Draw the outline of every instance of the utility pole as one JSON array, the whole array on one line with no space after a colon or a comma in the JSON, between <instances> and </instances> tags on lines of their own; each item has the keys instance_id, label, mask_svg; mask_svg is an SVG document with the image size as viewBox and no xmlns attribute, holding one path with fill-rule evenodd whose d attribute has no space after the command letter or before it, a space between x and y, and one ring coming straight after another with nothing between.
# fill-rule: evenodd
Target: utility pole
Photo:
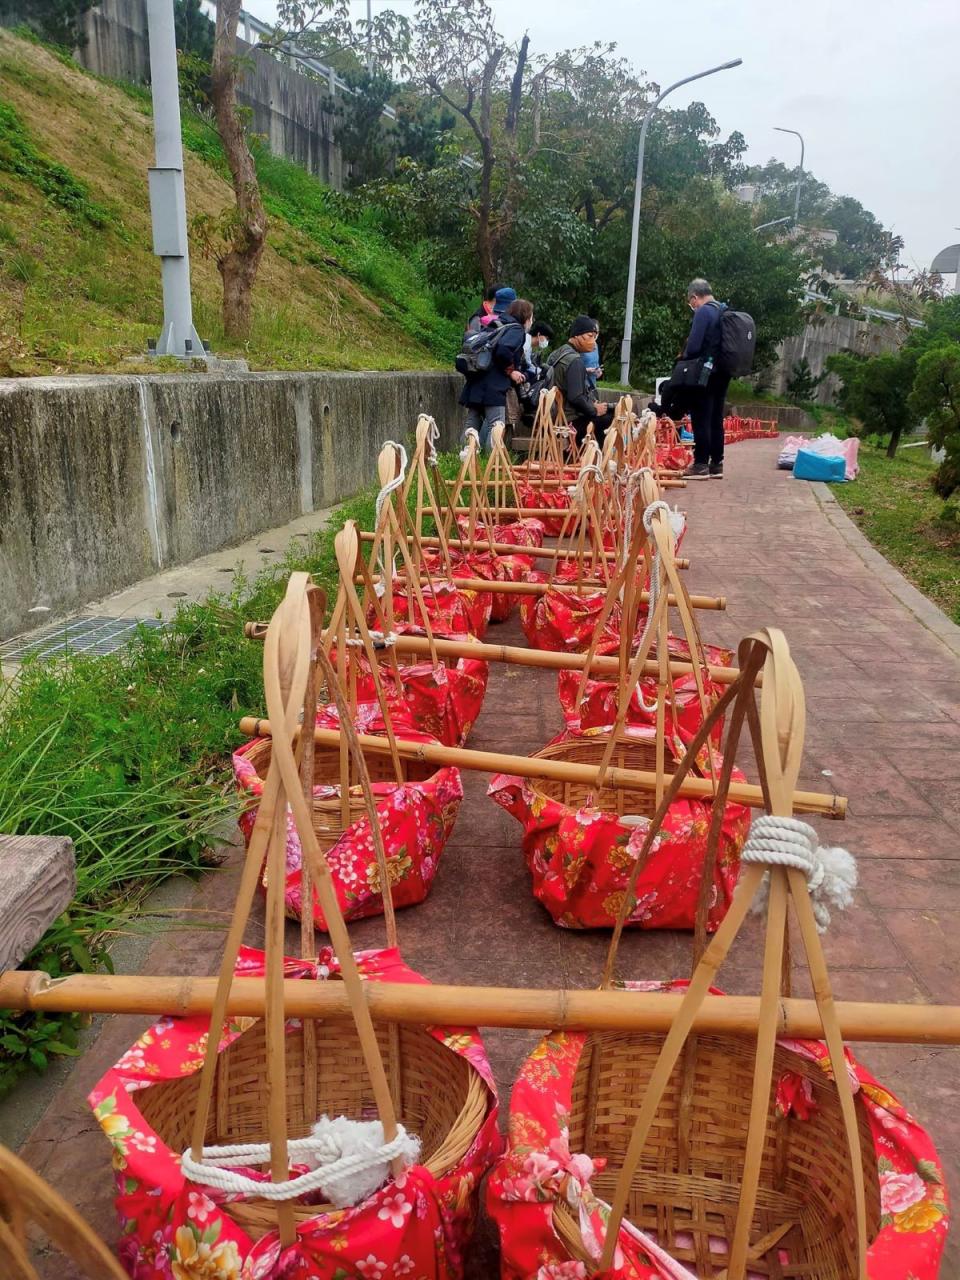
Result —
<instances>
[{"instance_id":1,"label":"utility pole","mask_svg":"<svg viewBox=\"0 0 960 1280\"><path fill-rule=\"evenodd\" d=\"M739 58L684 78L675 82L662 92L648 108L643 119L639 140L633 213L631 243L627 283L624 335L621 350L621 383L629 386L635 285L645 146L648 127L656 110L665 97L676 89L692 81L741 65L743 59Z\"/></svg>"},{"instance_id":2,"label":"utility pole","mask_svg":"<svg viewBox=\"0 0 960 1280\"><path fill-rule=\"evenodd\" d=\"M367 70L368 76L372 77L374 72L373 49L372 12L372 0L367 0Z\"/></svg>"},{"instance_id":3,"label":"utility pole","mask_svg":"<svg viewBox=\"0 0 960 1280\"><path fill-rule=\"evenodd\" d=\"M173 0L147 0L147 10L155 147L155 166L148 170L154 253L161 258L164 318L162 332L156 344L155 354L204 358L205 348L193 325L189 262Z\"/></svg>"}]
</instances>

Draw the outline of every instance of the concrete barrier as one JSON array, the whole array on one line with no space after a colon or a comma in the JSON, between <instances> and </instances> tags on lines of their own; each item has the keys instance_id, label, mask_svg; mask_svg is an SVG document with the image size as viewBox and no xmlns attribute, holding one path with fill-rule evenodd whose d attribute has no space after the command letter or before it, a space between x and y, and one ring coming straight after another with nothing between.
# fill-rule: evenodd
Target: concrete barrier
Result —
<instances>
[{"instance_id":1,"label":"concrete barrier","mask_svg":"<svg viewBox=\"0 0 960 1280\"><path fill-rule=\"evenodd\" d=\"M434 415L442 431L442 448L455 445L462 416L456 402L462 382L456 374L426 373L311 373L119 375L0 379L0 639L38 625L165 568L238 543L265 529L334 503L362 489L375 478L375 459L385 439L409 439L420 411Z\"/></svg>"}]
</instances>

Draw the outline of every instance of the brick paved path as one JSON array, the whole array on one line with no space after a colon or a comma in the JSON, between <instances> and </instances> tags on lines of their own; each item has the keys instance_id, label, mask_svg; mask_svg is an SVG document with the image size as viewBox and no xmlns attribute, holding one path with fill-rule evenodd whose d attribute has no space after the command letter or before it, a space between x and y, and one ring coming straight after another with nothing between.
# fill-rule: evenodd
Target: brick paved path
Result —
<instances>
[{"instance_id":1,"label":"brick paved path","mask_svg":"<svg viewBox=\"0 0 960 1280\"><path fill-rule=\"evenodd\" d=\"M731 448L725 482L693 485L677 497L692 519L684 549L691 556L690 589L727 595L728 612L703 617L704 639L734 645L750 628L773 623L785 631L807 686L808 732L802 786L829 791L832 783L851 800L846 824L817 822L825 843L843 843L860 857L861 886L855 908L836 920L824 943L839 998L960 1002L960 787L955 762L960 740L960 667L945 647L890 595L820 511L810 487L774 469L777 442L748 442ZM558 930L532 898L519 847L519 825L485 797L486 777L465 776L466 800L430 899L399 917L401 943L407 961L436 981L587 987L598 980L607 936ZM55 1101L25 1148L26 1156L113 1239L108 1148L83 1106L84 1091L131 1041L142 1021L115 1018ZM960 1186L960 1050L866 1045L860 1055L935 1133L954 1190ZM493 664L487 700L470 745L523 753L540 748L562 726L553 675ZM632 932L621 951L621 974L642 978L684 976L690 961L687 935ZM217 936L193 934L160 941L149 963L152 971L212 971ZM506 1103L510 1080L536 1034L488 1031L487 1044ZM754 922L720 978L731 992L758 991L757 927ZM491 1231L483 1224L469 1269L474 1280L497 1274ZM209 876L199 893L204 905L229 909L232 875ZM376 921L354 929L357 945L374 946L381 935ZM523 643L513 620L492 632L497 639ZM960 1275L960 1248L953 1244L942 1275ZM69 1280L69 1273L51 1261L47 1276Z\"/></svg>"}]
</instances>

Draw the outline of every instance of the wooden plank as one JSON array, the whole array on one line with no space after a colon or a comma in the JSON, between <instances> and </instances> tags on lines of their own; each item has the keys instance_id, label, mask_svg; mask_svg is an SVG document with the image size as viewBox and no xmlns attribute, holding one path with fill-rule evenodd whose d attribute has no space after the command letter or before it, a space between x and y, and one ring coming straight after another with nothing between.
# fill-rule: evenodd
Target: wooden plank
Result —
<instances>
[{"instance_id":1,"label":"wooden plank","mask_svg":"<svg viewBox=\"0 0 960 1280\"><path fill-rule=\"evenodd\" d=\"M75 855L72 840L62 837L0 835L0 971L15 968L30 952L56 918L69 906L76 893Z\"/></svg>"}]
</instances>

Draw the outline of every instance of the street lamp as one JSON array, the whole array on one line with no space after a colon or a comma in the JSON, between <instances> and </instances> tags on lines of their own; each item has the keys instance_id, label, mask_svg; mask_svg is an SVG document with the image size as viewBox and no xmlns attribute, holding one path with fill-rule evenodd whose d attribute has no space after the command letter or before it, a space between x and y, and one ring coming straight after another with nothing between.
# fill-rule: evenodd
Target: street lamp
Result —
<instances>
[{"instance_id":1,"label":"street lamp","mask_svg":"<svg viewBox=\"0 0 960 1280\"><path fill-rule=\"evenodd\" d=\"M801 146L800 169L796 189L794 215L793 219L795 223L798 223L801 191L804 174L804 163L805 147L802 135L797 131L790 129L774 126L775 131L787 133L797 137L800 141Z\"/></svg>"},{"instance_id":2,"label":"street lamp","mask_svg":"<svg viewBox=\"0 0 960 1280\"><path fill-rule=\"evenodd\" d=\"M738 58L720 65L684 78L672 84L660 94L648 108L643 119L639 140L632 225L631 243L628 273L624 335L621 350L621 383L629 385L636 270L645 145L648 127L654 113L665 97L676 89L695 80L741 65L742 59Z\"/></svg>"}]
</instances>

